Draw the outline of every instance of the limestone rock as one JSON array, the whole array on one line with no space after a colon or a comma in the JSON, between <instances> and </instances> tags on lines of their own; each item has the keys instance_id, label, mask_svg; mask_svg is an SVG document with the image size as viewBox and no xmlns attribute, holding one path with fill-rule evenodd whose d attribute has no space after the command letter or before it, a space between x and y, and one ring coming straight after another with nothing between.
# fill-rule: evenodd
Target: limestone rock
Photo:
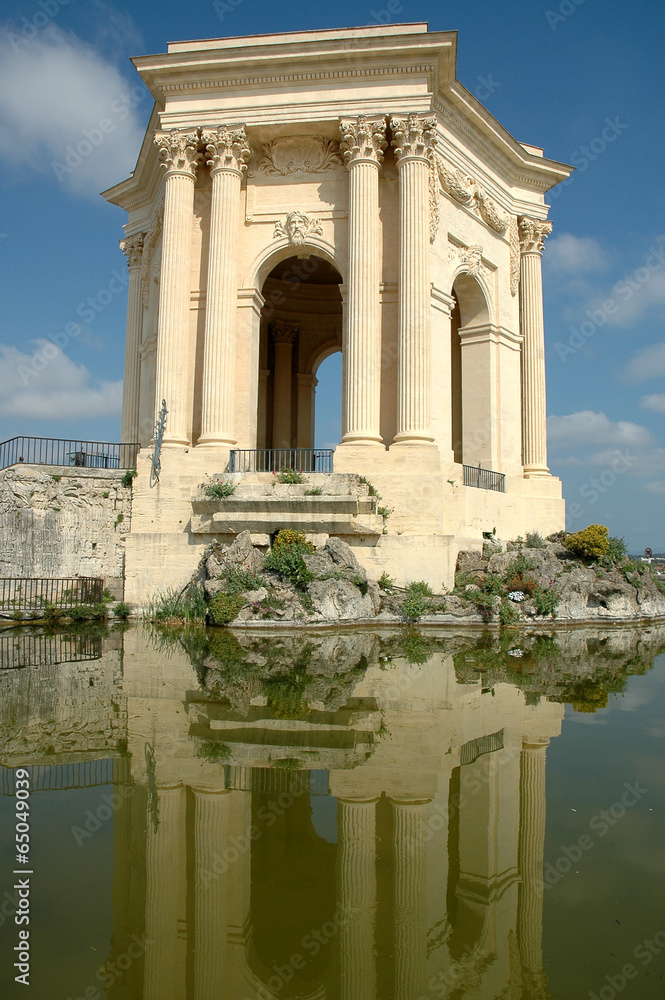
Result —
<instances>
[{"instance_id":1,"label":"limestone rock","mask_svg":"<svg viewBox=\"0 0 665 1000\"><path fill-rule=\"evenodd\" d=\"M350 546L337 537L331 536L324 547L323 552L328 554L332 561L336 569L348 569L354 574L365 575Z\"/></svg>"},{"instance_id":2,"label":"limestone rock","mask_svg":"<svg viewBox=\"0 0 665 1000\"><path fill-rule=\"evenodd\" d=\"M356 585L347 580L327 579L329 580L315 580L309 584L308 590L312 600L316 614L322 619L334 621L363 619L372 618L377 613L380 601L376 584L363 595Z\"/></svg>"},{"instance_id":3,"label":"limestone rock","mask_svg":"<svg viewBox=\"0 0 665 1000\"><path fill-rule=\"evenodd\" d=\"M457 560L456 571L464 574L483 569L485 565L486 561L483 553L479 551L461 550L458 555Z\"/></svg>"}]
</instances>

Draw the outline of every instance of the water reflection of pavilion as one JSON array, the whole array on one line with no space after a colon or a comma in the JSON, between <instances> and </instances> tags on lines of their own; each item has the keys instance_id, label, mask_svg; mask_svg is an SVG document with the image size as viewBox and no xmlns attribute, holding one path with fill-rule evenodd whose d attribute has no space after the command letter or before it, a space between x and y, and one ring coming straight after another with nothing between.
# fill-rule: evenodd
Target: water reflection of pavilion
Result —
<instances>
[{"instance_id":1,"label":"water reflection of pavilion","mask_svg":"<svg viewBox=\"0 0 665 1000\"><path fill-rule=\"evenodd\" d=\"M331 713L319 704L301 720L280 718L257 697L244 716L227 703L209 701L197 693L190 660L177 652L167 660L147 652L139 635L126 636L124 670L135 793L116 815L113 960L125 952L132 934L144 933L151 945L108 995L143 1000L240 1000L279 997L418 1000L422 997L527 999L547 997L542 958L542 871L545 825L545 762L548 740L559 733L564 707L549 703L528 707L519 689L500 683L490 693L477 684L457 684L451 658L438 652L421 665L397 659L386 671L371 657L344 704ZM337 837L320 836L323 800L337 799ZM199 736L231 756L226 763L195 756ZM295 768L273 766L279 759Z\"/></svg>"}]
</instances>

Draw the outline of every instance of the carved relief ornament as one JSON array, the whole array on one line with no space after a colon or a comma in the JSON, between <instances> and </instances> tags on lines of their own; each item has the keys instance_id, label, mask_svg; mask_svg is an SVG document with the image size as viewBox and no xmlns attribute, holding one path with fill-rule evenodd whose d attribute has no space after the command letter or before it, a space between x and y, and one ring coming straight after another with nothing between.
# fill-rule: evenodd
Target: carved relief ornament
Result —
<instances>
[{"instance_id":1,"label":"carved relief ornament","mask_svg":"<svg viewBox=\"0 0 665 1000\"><path fill-rule=\"evenodd\" d=\"M141 266L141 276L142 292L144 308L147 308L149 303L150 281L150 274L154 251L160 235L162 227L163 215L163 209L160 207L153 218L143 242L143 248Z\"/></svg>"},{"instance_id":2,"label":"carved relief ornament","mask_svg":"<svg viewBox=\"0 0 665 1000\"><path fill-rule=\"evenodd\" d=\"M251 150L247 141L244 125L236 125L232 126L220 125L215 131L203 130L201 134L201 141L209 158L205 161L213 173L222 170L233 171L241 174L246 169Z\"/></svg>"},{"instance_id":3,"label":"carved relief ornament","mask_svg":"<svg viewBox=\"0 0 665 1000\"><path fill-rule=\"evenodd\" d=\"M509 232L510 246L510 287L511 295L514 296L518 294L520 279L520 265L521 257L519 232L517 219L515 216L511 216Z\"/></svg>"},{"instance_id":4,"label":"carved relief ornament","mask_svg":"<svg viewBox=\"0 0 665 1000\"><path fill-rule=\"evenodd\" d=\"M275 320L271 327L272 336L275 343L285 343L292 344L299 331L299 324L283 320Z\"/></svg>"},{"instance_id":5,"label":"carved relief ornament","mask_svg":"<svg viewBox=\"0 0 665 1000\"><path fill-rule=\"evenodd\" d=\"M271 175L291 176L298 180L308 174L315 174L333 170L342 163L339 144L322 136L293 136L275 139L263 145L262 153L256 168L264 174Z\"/></svg>"},{"instance_id":6,"label":"carved relief ornament","mask_svg":"<svg viewBox=\"0 0 665 1000\"><path fill-rule=\"evenodd\" d=\"M127 258L127 262L128 268L136 268L141 266L142 261L145 233L138 233L131 237L120 241L120 249Z\"/></svg>"},{"instance_id":7,"label":"carved relief ornament","mask_svg":"<svg viewBox=\"0 0 665 1000\"><path fill-rule=\"evenodd\" d=\"M529 253L542 253L544 246L544 240L552 232L552 222L545 220L537 220L522 216L518 219L519 225L520 246L522 254Z\"/></svg>"},{"instance_id":8,"label":"carved relief ornament","mask_svg":"<svg viewBox=\"0 0 665 1000\"><path fill-rule=\"evenodd\" d=\"M436 130L436 117L425 118L418 114L412 113L405 118L391 117L390 123L393 137L392 142L398 162L408 157L424 158L431 162L437 141Z\"/></svg>"},{"instance_id":9,"label":"carved relief ornament","mask_svg":"<svg viewBox=\"0 0 665 1000\"><path fill-rule=\"evenodd\" d=\"M174 129L170 131L156 131L153 140L159 150L161 166L169 172L181 172L195 179L199 158L199 129L190 129L182 130Z\"/></svg>"},{"instance_id":10,"label":"carved relief ornament","mask_svg":"<svg viewBox=\"0 0 665 1000\"><path fill-rule=\"evenodd\" d=\"M448 165L438 156L436 162L439 179L443 188L454 200L475 212L491 229L500 234L504 234L510 223L509 217L502 214L495 203L480 184L471 177Z\"/></svg>"},{"instance_id":11,"label":"carved relief ornament","mask_svg":"<svg viewBox=\"0 0 665 1000\"><path fill-rule=\"evenodd\" d=\"M387 147L386 132L387 120L385 116L379 116L375 118L369 118L365 116L358 116L357 118L340 120L340 130L342 138L341 147L347 169L351 167L354 162L361 160L369 160L380 166L383 160L383 150Z\"/></svg>"},{"instance_id":12,"label":"carved relief ornament","mask_svg":"<svg viewBox=\"0 0 665 1000\"><path fill-rule=\"evenodd\" d=\"M312 219L297 210L288 214L284 223L277 221L272 238L286 237L291 245L298 247L303 247L308 237L312 235L322 235L323 231L321 224L318 219Z\"/></svg>"},{"instance_id":13,"label":"carved relief ornament","mask_svg":"<svg viewBox=\"0 0 665 1000\"><path fill-rule=\"evenodd\" d=\"M482 256L483 252L482 246L478 244L473 244L468 246L449 244L449 260L456 265L459 264L466 266L466 272L471 276L476 277L480 274L487 275L487 271L483 264Z\"/></svg>"}]
</instances>

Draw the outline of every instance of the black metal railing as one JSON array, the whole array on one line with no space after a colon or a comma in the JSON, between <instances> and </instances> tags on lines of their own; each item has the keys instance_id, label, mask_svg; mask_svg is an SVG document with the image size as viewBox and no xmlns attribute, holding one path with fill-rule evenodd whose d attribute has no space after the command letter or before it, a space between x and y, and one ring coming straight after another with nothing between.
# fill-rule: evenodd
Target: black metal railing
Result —
<instances>
[{"instance_id":1,"label":"black metal railing","mask_svg":"<svg viewBox=\"0 0 665 1000\"><path fill-rule=\"evenodd\" d=\"M104 583L103 578L74 577L76 578L0 578L0 608L3 612L12 611L39 610L49 604L66 609L82 604L95 604L103 601Z\"/></svg>"},{"instance_id":2,"label":"black metal railing","mask_svg":"<svg viewBox=\"0 0 665 1000\"><path fill-rule=\"evenodd\" d=\"M101 636L84 634L74 635L57 633L52 635L22 631L19 635L14 629L0 631L0 669L15 669L33 666L47 667L69 662L77 662L95 660L101 658L102 652Z\"/></svg>"},{"instance_id":3,"label":"black metal railing","mask_svg":"<svg viewBox=\"0 0 665 1000\"><path fill-rule=\"evenodd\" d=\"M500 473L479 467L463 465L464 477L464 485L490 490L505 492L505 474Z\"/></svg>"},{"instance_id":4,"label":"black metal railing","mask_svg":"<svg viewBox=\"0 0 665 1000\"><path fill-rule=\"evenodd\" d=\"M27 765L26 769L30 772L30 791L46 791L74 789L116 784L131 784L131 761L127 758L105 758L65 764L41 765ZM0 765L0 795L11 796L15 795L15 768Z\"/></svg>"},{"instance_id":5,"label":"black metal railing","mask_svg":"<svg viewBox=\"0 0 665 1000\"><path fill-rule=\"evenodd\" d=\"M0 443L0 469L21 464L32 464L88 468L111 469L129 469L135 467L137 454L140 446L136 443L117 443L19 436Z\"/></svg>"},{"instance_id":6,"label":"black metal railing","mask_svg":"<svg viewBox=\"0 0 665 1000\"><path fill-rule=\"evenodd\" d=\"M295 449L249 449L241 450L235 449L230 452L228 472L279 472L286 469L294 469L301 472L308 472L331 473L333 469L333 449L309 449L297 448Z\"/></svg>"}]
</instances>

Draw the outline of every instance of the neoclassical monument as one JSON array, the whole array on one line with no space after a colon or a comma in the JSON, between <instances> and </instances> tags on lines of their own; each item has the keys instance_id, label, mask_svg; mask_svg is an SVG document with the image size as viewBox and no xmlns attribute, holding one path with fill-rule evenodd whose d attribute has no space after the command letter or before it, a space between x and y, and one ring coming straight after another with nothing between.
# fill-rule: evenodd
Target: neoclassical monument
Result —
<instances>
[{"instance_id":1,"label":"neoclassical monument","mask_svg":"<svg viewBox=\"0 0 665 1000\"><path fill-rule=\"evenodd\" d=\"M380 531L355 524L348 533L362 563L406 580L426 578L436 586L451 580L457 549L481 544L484 531L506 539L534 529L547 534L565 525L560 483L547 468L541 256L548 233L546 192L569 175L570 169L511 137L455 78L456 32L429 32L423 23L173 43L166 54L136 58L135 64L156 102L134 173L104 195L129 213L123 248L131 270L121 439L141 443L127 560L128 595L140 600L150 583L150 566L160 567L160 581L183 582L209 537L191 530L191 495L204 476L239 467L238 452L252 452L247 469L274 468L274 449L312 449L318 365L338 350L343 358L342 438L334 454L334 472L369 476L392 514ZM148 486L154 421L164 399L167 411L159 485ZM285 463L318 470L320 456L307 452Z\"/></svg>"}]
</instances>

